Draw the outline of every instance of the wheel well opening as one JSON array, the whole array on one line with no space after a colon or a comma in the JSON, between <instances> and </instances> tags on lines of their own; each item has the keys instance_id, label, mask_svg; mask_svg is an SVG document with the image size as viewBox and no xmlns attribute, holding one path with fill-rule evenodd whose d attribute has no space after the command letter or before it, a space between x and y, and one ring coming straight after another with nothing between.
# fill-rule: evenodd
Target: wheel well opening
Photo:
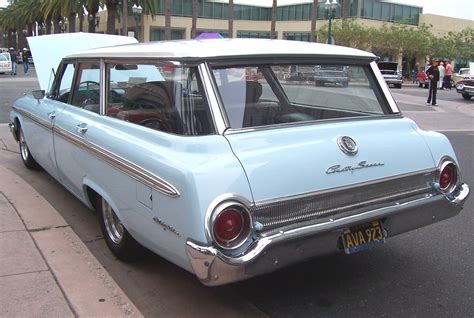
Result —
<instances>
[{"instance_id":1,"label":"wheel well opening","mask_svg":"<svg viewBox=\"0 0 474 318\"><path fill-rule=\"evenodd\" d=\"M18 141L19 137L18 139L19 135L18 137L19 131L19 129L21 126L20 122L17 116L14 120L15 128L15 133Z\"/></svg>"},{"instance_id":2,"label":"wheel well opening","mask_svg":"<svg viewBox=\"0 0 474 318\"><path fill-rule=\"evenodd\" d=\"M100 197L100 195L94 190L91 187L87 186L86 187L86 193L89 200L89 201L95 210L97 210L98 200Z\"/></svg>"}]
</instances>

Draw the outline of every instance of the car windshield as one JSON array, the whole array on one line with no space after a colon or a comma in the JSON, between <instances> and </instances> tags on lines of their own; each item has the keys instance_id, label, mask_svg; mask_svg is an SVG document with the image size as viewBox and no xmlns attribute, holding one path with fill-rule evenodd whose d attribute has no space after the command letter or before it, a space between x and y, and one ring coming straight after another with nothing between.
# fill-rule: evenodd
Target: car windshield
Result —
<instances>
[{"instance_id":1,"label":"car windshield","mask_svg":"<svg viewBox=\"0 0 474 318\"><path fill-rule=\"evenodd\" d=\"M266 126L286 123L366 116L377 116L389 113L387 102L380 89L369 66L362 66L331 64L274 64L268 65L261 65L221 67L213 67L213 73L231 128L235 129L259 126Z\"/></svg>"}]
</instances>

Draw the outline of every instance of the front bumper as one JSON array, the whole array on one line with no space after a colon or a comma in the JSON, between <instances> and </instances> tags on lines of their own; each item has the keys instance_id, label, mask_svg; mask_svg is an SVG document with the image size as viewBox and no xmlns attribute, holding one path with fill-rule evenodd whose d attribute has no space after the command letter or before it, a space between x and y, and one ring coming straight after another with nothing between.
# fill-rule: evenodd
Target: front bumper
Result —
<instances>
[{"instance_id":1,"label":"front bumper","mask_svg":"<svg viewBox=\"0 0 474 318\"><path fill-rule=\"evenodd\" d=\"M14 123L10 123L8 124L11 134L12 132L13 137L16 142L18 142L18 139L16 127Z\"/></svg>"},{"instance_id":2,"label":"front bumper","mask_svg":"<svg viewBox=\"0 0 474 318\"><path fill-rule=\"evenodd\" d=\"M474 86L470 86L464 85L462 89L460 89L456 87L457 92L461 94L465 94L470 96L474 96Z\"/></svg>"},{"instance_id":3,"label":"front bumper","mask_svg":"<svg viewBox=\"0 0 474 318\"><path fill-rule=\"evenodd\" d=\"M344 229L359 224L366 223L372 220L382 220L384 228L387 232L387 238L455 216L461 211L463 205L469 194L469 186L461 183L449 197L438 193L430 194L420 198L405 202L397 202L389 206L342 218L289 230L281 231L276 234L256 239L243 254L236 257L227 256L213 246L202 245L188 240L186 248L187 255L195 273L203 284L211 286L221 285L249 278L258 275L274 271L294 263L317 256L332 253L341 250L338 241Z\"/></svg>"}]
</instances>

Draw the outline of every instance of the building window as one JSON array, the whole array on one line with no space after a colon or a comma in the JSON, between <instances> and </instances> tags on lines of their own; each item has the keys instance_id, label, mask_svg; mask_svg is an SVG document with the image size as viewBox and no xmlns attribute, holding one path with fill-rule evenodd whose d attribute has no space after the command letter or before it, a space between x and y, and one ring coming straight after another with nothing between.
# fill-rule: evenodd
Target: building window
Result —
<instances>
[{"instance_id":1,"label":"building window","mask_svg":"<svg viewBox=\"0 0 474 318\"><path fill-rule=\"evenodd\" d=\"M165 40L165 30L164 28L156 27L150 27L150 41L161 41ZM185 30L183 29L172 29L171 32L171 39L174 40L184 39L185 37Z\"/></svg>"},{"instance_id":2,"label":"building window","mask_svg":"<svg viewBox=\"0 0 474 318\"><path fill-rule=\"evenodd\" d=\"M238 31L237 33L237 37L240 38L270 38L270 33L268 32L250 31Z\"/></svg>"},{"instance_id":3,"label":"building window","mask_svg":"<svg viewBox=\"0 0 474 318\"><path fill-rule=\"evenodd\" d=\"M284 35L284 39L288 40L303 41L309 42L310 40L310 33L302 32L285 32Z\"/></svg>"}]
</instances>

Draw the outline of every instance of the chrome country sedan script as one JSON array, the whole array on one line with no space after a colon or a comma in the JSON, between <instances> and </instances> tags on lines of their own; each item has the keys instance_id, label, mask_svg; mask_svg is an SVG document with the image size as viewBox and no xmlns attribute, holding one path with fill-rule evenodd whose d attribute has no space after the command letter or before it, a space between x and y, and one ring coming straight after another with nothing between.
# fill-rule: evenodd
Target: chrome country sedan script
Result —
<instances>
[{"instance_id":1,"label":"chrome country sedan script","mask_svg":"<svg viewBox=\"0 0 474 318\"><path fill-rule=\"evenodd\" d=\"M350 48L306 42L253 39L226 39L136 43L128 37L93 34L59 34L30 38L41 89L19 99L12 105L10 129L19 146L21 159L27 168L42 168L96 213L108 248L121 260L135 260L145 256L144 247L194 274L204 284L212 286L230 283L271 272L306 259L330 253L355 253L389 244L396 235L460 214L470 189L463 181L456 156L447 138L441 134L420 129L415 123L401 114L378 68L374 54ZM318 70L342 70L344 76L333 82L314 74ZM298 71L310 76L294 76Z\"/></svg>"},{"instance_id":2,"label":"chrome country sedan script","mask_svg":"<svg viewBox=\"0 0 474 318\"><path fill-rule=\"evenodd\" d=\"M347 166L343 167L340 165L335 165L330 167L326 170L326 174L338 173L345 172L350 172L352 173L357 170L367 168L375 167L384 165L384 163L367 163L366 161L362 161L357 164L357 166Z\"/></svg>"}]
</instances>

